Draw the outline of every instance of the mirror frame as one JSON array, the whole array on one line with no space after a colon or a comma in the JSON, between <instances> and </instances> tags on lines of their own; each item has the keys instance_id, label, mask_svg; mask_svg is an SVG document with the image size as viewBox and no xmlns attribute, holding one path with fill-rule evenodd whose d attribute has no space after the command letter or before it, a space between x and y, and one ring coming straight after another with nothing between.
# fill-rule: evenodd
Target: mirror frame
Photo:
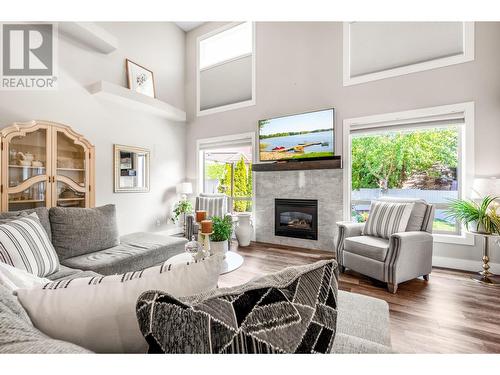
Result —
<instances>
[{"instance_id":1,"label":"mirror frame","mask_svg":"<svg viewBox=\"0 0 500 375\"><path fill-rule=\"evenodd\" d=\"M144 193L150 191L150 150L143 148L138 147L115 144L113 146L114 164L113 162L114 176L114 192L117 193L137 192ZM145 187L120 187L119 182L121 176L119 167L120 163L120 151L139 153L144 153L146 157L145 177L146 185Z\"/></svg>"}]
</instances>

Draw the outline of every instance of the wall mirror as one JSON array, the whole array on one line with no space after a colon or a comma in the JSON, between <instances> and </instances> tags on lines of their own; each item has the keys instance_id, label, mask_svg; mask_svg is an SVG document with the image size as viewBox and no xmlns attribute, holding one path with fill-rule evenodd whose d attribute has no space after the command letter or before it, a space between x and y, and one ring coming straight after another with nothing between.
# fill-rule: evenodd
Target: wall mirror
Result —
<instances>
[{"instance_id":1,"label":"wall mirror","mask_svg":"<svg viewBox=\"0 0 500 375\"><path fill-rule=\"evenodd\" d=\"M149 192L150 151L146 149L137 147L118 145L114 144L114 192Z\"/></svg>"}]
</instances>

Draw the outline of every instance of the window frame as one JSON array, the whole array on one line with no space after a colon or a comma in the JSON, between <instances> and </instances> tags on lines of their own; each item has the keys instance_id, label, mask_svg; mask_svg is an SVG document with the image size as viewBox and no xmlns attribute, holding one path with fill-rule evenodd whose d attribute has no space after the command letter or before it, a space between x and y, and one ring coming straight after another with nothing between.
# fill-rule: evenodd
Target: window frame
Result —
<instances>
[{"instance_id":1,"label":"window frame","mask_svg":"<svg viewBox=\"0 0 500 375\"><path fill-rule=\"evenodd\" d=\"M458 113L462 114L465 122L462 126L461 137L463 137L462 148L458 148L461 167L458 172L459 184L459 196L463 198L469 198L472 187L472 183L474 176L474 102L464 102L455 104L398 112L375 115L355 118L344 119L343 124L343 133L344 173L343 184L344 220L351 221L351 196L352 184L351 178L352 174L351 155L352 151L351 146L351 131L356 129L369 127L373 129L385 127L402 123L416 122L431 118L434 116L441 116L450 115ZM433 233L434 241L439 242L455 244L470 245L474 245L474 237L466 232L462 226L462 233L458 235L451 234Z\"/></svg>"},{"instance_id":2,"label":"window frame","mask_svg":"<svg viewBox=\"0 0 500 375\"><path fill-rule=\"evenodd\" d=\"M433 59L417 63L409 64L394 68L387 69L376 72L363 74L358 76L351 76L350 69L350 26L353 22L343 22L343 86L350 86L408 74L430 70L471 61L475 60L475 44L474 39L475 27L474 22L463 22L463 54Z\"/></svg>"},{"instance_id":3,"label":"window frame","mask_svg":"<svg viewBox=\"0 0 500 375\"><path fill-rule=\"evenodd\" d=\"M250 141L252 146L252 166L255 162L256 158L256 134L253 132L244 133L225 136L198 139L196 142L196 150L197 154L196 167L196 172L197 180L196 187L198 195L203 192L205 179L204 166L204 151L202 148L203 145L209 145L213 144L215 148L219 144L223 143L225 145L231 142L237 143L246 140ZM254 175L252 181L252 197L235 197L239 200L252 201L252 215L254 215L255 203L255 189L256 187ZM232 197L230 197L231 203L231 209L232 211L233 204ZM232 191L234 191L233 187Z\"/></svg>"},{"instance_id":4,"label":"window frame","mask_svg":"<svg viewBox=\"0 0 500 375\"><path fill-rule=\"evenodd\" d=\"M196 111L197 117L218 113L245 107L256 105L256 27L255 22L251 22L252 32L252 50L251 54L245 54L237 57L222 61L204 68L200 70L200 42L204 40L241 24L248 21L242 22L233 22L211 31L198 37L196 43ZM251 55L252 57L252 99L207 109L203 110L200 109L201 100L200 99L200 75L201 71L210 68L245 57Z\"/></svg>"}]
</instances>

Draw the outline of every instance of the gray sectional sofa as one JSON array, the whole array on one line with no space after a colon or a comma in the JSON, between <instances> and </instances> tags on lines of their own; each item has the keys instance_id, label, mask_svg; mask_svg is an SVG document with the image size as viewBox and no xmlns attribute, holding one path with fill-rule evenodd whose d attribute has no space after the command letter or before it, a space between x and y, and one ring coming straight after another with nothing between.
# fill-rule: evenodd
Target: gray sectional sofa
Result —
<instances>
[{"instance_id":1,"label":"gray sectional sofa","mask_svg":"<svg viewBox=\"0 0 500 375\"><path fill-rule=\"evenodd\" d=\"M164 236L152 233L136 233L120 237L119 243L106 249L94 250L100 247L94 242L88 246L94 251L81 254L82 244L88 243L89 238L80 238L86 230L92 229L96 237L91 239L102 244L114 243L113 236L105 235L113 232L113 228L102 228L101 235L95 225L102 227L109 218L114 215L114 207L101 208L102 218L87 218L83 224L80 220L78 227L72 227L68 224L77 225L78 220L71 215L80 213L57 209L51 212L44 208L26 211L25 213L36 212L53 243L60 258L61 264L59 271L49 276L50 280L59 280L104 274L105 275L142 269L162 262L183 251L185 239L176 237ZM337 330L332 353L391 353L389 318L388 306L385 301L339 290L338 303ZM34 327L28 315L11 291L0 285L0 353L91 353L87 350L71 343L51 338ZM16 212L0 213L0 223L3 219L22 214ZM72 230L71 234L58 232L64 228L65 231Z\"/></svg>"},{"instance_id":2,"label":"gray sectional sofa","mask_svg":"<svg viewBox=\"0 0 500 375\"><path fill-rule=\"evenodd\" d=\"M175 255L182 253L187 239L180 237L176 237L144 232L133 233L119 237L116 225L115 205L108 205L93 209L63 208L39 208L21 211L0 213L0 221L25 214L36 213L54 246L59 258L61 266L59 271L46 277L52 280L56 280L77 275L83 271L92 272L103 275L108 275L140 270L163 262Z\"/></svg>"}]
</instances>

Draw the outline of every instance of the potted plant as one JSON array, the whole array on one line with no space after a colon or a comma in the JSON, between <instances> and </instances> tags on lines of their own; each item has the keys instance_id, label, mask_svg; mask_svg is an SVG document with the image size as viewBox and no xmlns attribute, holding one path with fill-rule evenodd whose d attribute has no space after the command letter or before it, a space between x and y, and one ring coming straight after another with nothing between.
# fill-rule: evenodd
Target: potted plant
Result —
<instances>
[{"instance_id":1,"label":"potted plant","mask_svg":"<svg viewBox=\"0 0 500 375\"><path fill-rule=\"evenodd\" d=\"M465 224L468 231L470 226L473 233L474 232L488 234L500 234L500 216L497 214L496 209L492 204L498 197L494 197L486 196L480 203L464 200L451 200L451 203L448 209L446 210L447 218L453 218Z\"/></svg>"},{"instance_id":2,"label":"potted plant","mask_svg":"<svg viewBox=\"0 0 500 375\"><path fill-rule=\"evenodd\" d=\"M179 219L181 216L183 220L181 224L183 225L184 231L184 235L185 233L186 214L188 214L192 212L192 203L189 201L184 199L179 201L178 201L175 206L173 212L173 216L171 219L173 223L176 223Z\"/></svg>"},{"instance_id":3,"label":"potted plant","mask_svg":"<svg viewBox=\"0 0 500 375\"><path fill-rule=\"evenodd\" d=\"M231 237L233 227L232 222L232 218L229 216L225 216L224 218L216 217L212 217L211 219L213 223L213 232L210 236L210 249L211 253L226 253L229 249L229 240Z\"/></svg>"}]
</instances>

